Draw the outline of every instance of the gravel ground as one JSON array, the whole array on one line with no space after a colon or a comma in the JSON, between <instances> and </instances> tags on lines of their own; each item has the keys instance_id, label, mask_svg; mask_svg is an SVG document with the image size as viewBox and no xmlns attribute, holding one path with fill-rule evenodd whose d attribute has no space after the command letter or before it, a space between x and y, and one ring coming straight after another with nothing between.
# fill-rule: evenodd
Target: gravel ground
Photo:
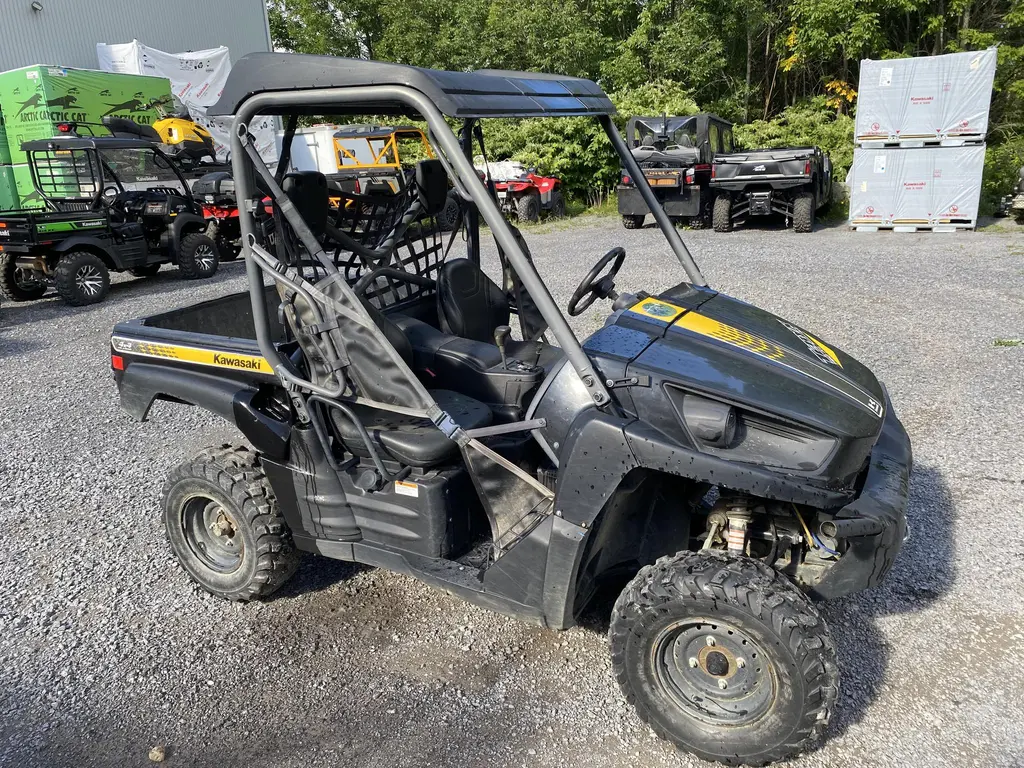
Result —
<instances>
[{"instance_id":1,"label":"gravel ground","mask_svg":"<svg viewBox=\"0 0 1024 768\"><path fill-rule=\"evenodd\" d=\"M399 575L308 557L294 580L270 603L235 606L196 591L170 557L159 522L157 499L164 472L206 445L236 438L230 428L199 410L159 403L147 424L135 424L119 409L109 369L107 339L114 322L242 289L242 265L230 263L210 282L184 283L171 270L149 281L117 279L107 303L76 311L53 298L0 308L0 433L3 437L0 514L5 554L0 563L1 766L143 766L152 745L166 745L169 766L685 766L702 764L656 739L625 705L611 677L602 616L561 634L485 612ZM1024 765L1024 453L1024 346L996 346L995 340L1024 338L1024 237L1013 231L929 235L855 234L836 227L807 236L766 228L725 235L686 233L711 285L806 326L868 364L886 383L913 440L916 460L909 513L913 535L884 586L824 607L838 643L843 680L841 699L824 747L794 763L801 766ZM657 290L683 278L658 230L626 231L612 218L531 230L527 240L560 305L596 259L614 244L629 250L620 288ZM581 333L598 327L604 315L596 307L576 325Z\"/></svg>"}]
</instances>

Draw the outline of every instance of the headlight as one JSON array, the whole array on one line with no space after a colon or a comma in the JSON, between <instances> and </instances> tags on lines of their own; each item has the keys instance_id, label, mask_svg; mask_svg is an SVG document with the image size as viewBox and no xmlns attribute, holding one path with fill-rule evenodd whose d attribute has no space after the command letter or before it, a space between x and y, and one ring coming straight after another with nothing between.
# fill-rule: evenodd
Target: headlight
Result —
<instances>
[{"instance_id":1,"label":"headlight","mask_svg":"<svg viewBox=\"0 0 1024 768\"><path fill-rule=\"evenodd\" d=\"M838 444L837 439L802 426L766 416L745 411L725 403L685 392L677 387L667 386L666 391L684 427L698 450L724 458L786 469L808 471L818 469L829 457Z\"/></svg>"}]
</instances>

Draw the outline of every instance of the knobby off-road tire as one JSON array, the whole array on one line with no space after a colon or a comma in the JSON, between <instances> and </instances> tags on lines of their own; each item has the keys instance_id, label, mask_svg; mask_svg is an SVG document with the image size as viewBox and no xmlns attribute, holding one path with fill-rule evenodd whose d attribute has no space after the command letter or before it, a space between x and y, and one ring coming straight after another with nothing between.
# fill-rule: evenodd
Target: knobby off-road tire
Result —
<instances>
[{"instance_id":1,"label":"knobby off-road tire","mask_svg":"<svg viewBox=\"0 0 1024 768\"><path fill-rule=\"evenodd\" d=\"M527 193L521 197L516 201L517 219L523 223L534 223L539 221L540 211L540 198L539 194L533 193Z\"/></svg>"},{"instance_id":2,"label":"knobby off-road tire","mask_svg":"<svg viewBox=\"0 0 1024 768\"><path fill-rule=\"evenodd\" d=\"M635 215L622 215L622 221L624 228L631 230L639 229L643 227L645 219L645 216Z\"/></svg>"},{"instance_id":3,"label":"knobby off-road tire","mask_svg":"<svg viewBox=\"0 0 1024 768\"><path fill-rule=\"evenodd\" d=\"M460 224L462 215L460 201L453 193L449 193L446 198L445 205L443 209L437 214L436 219L440 231L447 232L457 230Z\"/></svg>"},{"instance_id":4,"label":"knobby off-road tire","mask_svg":"<svg viewBox=\"0 0 1024 768\"><path fill-rule=\"evenodd\" d=\"M45 294L47 286L45 281L32 279L25 271L17 267L14 254L0 254L0 293L11 301L18 302L37 300Z\"/></svg>"},{"instance_id":5,"label":"knobby off-road tire","mask_svg":"<svg viewBox=\"0 0 1024 768\"><path fill-rule=\"evenodd\" d=\"M210 594L236 601L245 601L268 596L281 587L296 570L300 558L256 453L243 446L222 445L216 448L209 448L171 472L163 488L161 499L166 534L173 553L191 578Z\"/></svg>"},{"instance_id":6,"label":"knobby off-road tire","mask_svg":"<svg viewBox=\"0 0 1024 768\"><path fill-rule=\"evenodd\" d=\"M803 193L794 200L793 213L793 228L795 232L804 233L808 233L813 231L815 222L815 202L813 193Z\"/></svg>"},{"instance_id":7,"label":"knobby off-road tire","mask_svg":"<svg viewBox=\"0 0 1024 768\"><path fill-rule=\"evenodd\" d=\"M156 275L160 271L161 264L149 264L142 266L136 267L128 269L131 275L140 278L151 277Z\"/></svg>"},{"instance_id":8,"label":"knobby off-road tire","mask_svg":"<svg viewBox=\"0 0 1024 768\"><path fill-rule=\"evenodd\" d=\"M201 232L193 232L182 237L178 257L178 267L184 279L203 279L211 277L216 273L220 260L216 244L213 239Z\"/></svg>"},{"instance_id":9,"label":"knobby off-road tire","mask_svg":"<svg viewBox=\"0 0 1024 768\"><path fill-rule=\"evenodd\" d=\"M206 235L214 240L220 263L235 261L241 253L241 246L221 232L220 226L216 223L212 223L207 227Z\"/></svg>"},{"instance_id":10,"label":"knobby off-road tire","mask_svg":"<svg viewBox=\"0 0 1024 768\"><path fill-rule=\"evenodd\" d=\"M623 693L641 717L662 738L705 759L731 764L761 765L791 757L811 746L825 730L838 696L838 668L834 646L824 621L812 603L780 573L749 558L713 552L682 552L643 568L618 598L612 614L609 634L613 668Z\"/></svg>"},{"instance_id":11,"label":"knobby off-road tire","mask_svg":"<svg viewBox=\"0 0 1024 768\"><path fill-rule=\"evenodd\" d=\"M732 217L732 201L730 196L720 194L714 200L712 216L712 221L714 232L723 233L731 232L733 228Z\"/></svg>"},{"instance_id":12,"label":"knobby off-road tire","mask_svg":"<svg viewBox=\"0 0 1024 768\"><path fill-rule=\"evenodd\" d=\"M554 218L563 218L566 214L566 206L564 196L560 190L556 190L551 193L551 201L548 216Z\"/></svg>"},{"instance_id":13,"label":"knobby off-road tire","mask_svg":"<svg viewBox=\"0 0 1024 768\"><path fill-rule=\"evenodd\" d=\"M96 254L88 251L73 251L64 255L59 259L54 274L55 288L62 299L71 306L84 306L100 302L105 298L109 290L110 281L108 268Z\"/></svg>"}]
</instances>

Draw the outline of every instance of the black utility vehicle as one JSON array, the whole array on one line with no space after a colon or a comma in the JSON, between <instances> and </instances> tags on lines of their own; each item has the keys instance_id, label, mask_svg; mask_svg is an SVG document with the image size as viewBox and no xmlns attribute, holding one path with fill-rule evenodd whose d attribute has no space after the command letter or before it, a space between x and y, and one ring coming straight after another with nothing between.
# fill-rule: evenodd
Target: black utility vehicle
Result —
<instances>
[{"instance_id":1,"label":"black utility vehicle","mask_svg":"<svg viewBox=\"0 0 1024 768\"><path fill-rule=\"evenodd\" d=\"M43 210L10 211L0 214L0 291L13 302L40 299L51 280L60 296L69 304L77 306L100 302L109 290L109 271L128 271L139 277L155 275L163 263L175 263L186 278L207 278L217 271L218 255L213 241L205 235L206 223L185 179L167 156L149 142L122 138L63 137L24 143L34 185L47 207Z\"/></svg>"},{"instance_id":2,"label":"black utility vehicle","mask_svg":"<svg viewBox=\"0 0 1024 768\"><path fill-rule=\"evenodd\" d=\"M749 217L776 214L784 216L787 226L791 223L795 232L809 232L813 230L817 211L826 208L832 201L832 167L830 158L818 146L744 151L717 157L713 164L710 186L714 199L713 224L715 232L730 232L735 224L743 224Z\"/></svg>"},{"instance_id":3,"label":"black utility vehicle","mask_svg":"<svg viewBox=\"0 0 1024 768\"><path fill-rule=\"evenodd\" d=\"M624 695L659 735L707 759L758 764L798 754L823 733L838 701L838 666L832 638L814 602L870 587L886 576L904 539L911 446L882 384L859 362L794 324L710 288L613 124L614 106L597 85L587 80L538 73L433 71L386 63L284 54L251 54L235 64L213 114L234 115L232 153L250 292L115 326L111 342L112 364L124 409L142 420L156 398L193 404L226 418L248 438L249 447L212 447L172 471L163 490L162 513L172 550L188 574L209 592L237 601L267 596L292 575L301 551L403 572L486 607L557 629L571 626L598 594L616 591L608 632L614 671ZM604 326L580 344L543 281L520 234L508 224L472 166L474 126L478 118L589 117L598 121L652 211L687 279L654 295L618 293L613 279L629 262L621 246L600 257L568 301L567 314L579 315L600 299L612 302ZM330 207L327 180L317 172L270 174L246 128L258 115L414 114L427 122L437 158L419 162L405 200L367 238L365 225L336 218L363 206ZM418 219L442 211L450 178L465 205L467 251L457 254ZM481 271L481 216L496 242L503 273L497 284ZM270 191L276 223L271 237L254 217L265 195L253 178ZM511 314L517 314L521 340L510 337ZM462 122L460 143L446 120Z\"/></svg>"},{"instance_id":4,"label":"black utility vehicle","mask_svg":"<svg viewBox=\"0 0 1024 768\"><path fill-rule=\"evenodd\" d=\"M626 126L626 142L633 156L666 213L675 220L703 226L711 222L711 198L708 192L712 163L719 153L733 151L732 124L710 113L683 117L631 117ZM617 192L618 209L626 229L641 228L650 209L629 170L624 168Z\"/></svg>"}]
</instances>

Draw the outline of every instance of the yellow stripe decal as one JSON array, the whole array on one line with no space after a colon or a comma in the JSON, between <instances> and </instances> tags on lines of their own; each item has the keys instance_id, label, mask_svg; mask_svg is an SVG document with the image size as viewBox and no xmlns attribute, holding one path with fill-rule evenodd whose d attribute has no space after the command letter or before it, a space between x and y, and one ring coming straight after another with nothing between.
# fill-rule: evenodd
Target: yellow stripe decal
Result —
<instances>
[{"instance_id":1,"label":"yellow stripe decal","mask_svg":"<svg viewBox=\"0 0 1024 768\"><path fill-rule=\"evenodd\" d=\"M177 360L183 362L235 370L251 371L273 375L273 369L267 360L261 356L231 353L201 348L133 340L120 337L112 337L112 345L117 352L153 358Z\"/></svg>"},{"instance_id":2,"label":"yellow stripe decal","mask_svg":"<svg viewBox=\"0 0 1024 768\"><path fill-rule=\"evenodd\" d=\"M675 322L676 326L750 351L773 360L782 360L787 357L783 348L767 340L693 311L691 311Z\"/></svg>"}]
</instances>

